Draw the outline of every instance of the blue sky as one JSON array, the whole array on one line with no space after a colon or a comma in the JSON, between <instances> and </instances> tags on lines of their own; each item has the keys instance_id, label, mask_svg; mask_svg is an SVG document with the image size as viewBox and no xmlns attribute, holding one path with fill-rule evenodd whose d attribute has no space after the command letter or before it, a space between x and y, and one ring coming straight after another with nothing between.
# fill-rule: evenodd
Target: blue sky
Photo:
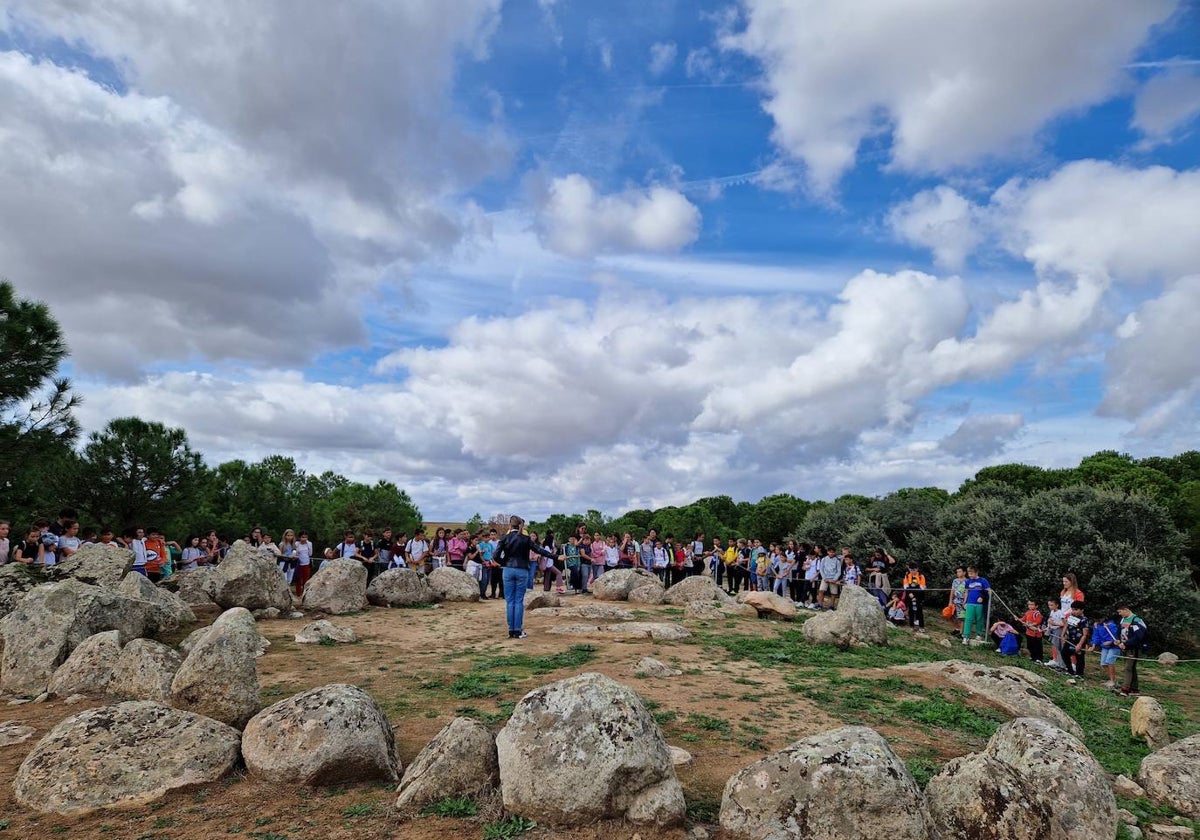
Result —
<instances>
[{"instance_id":1,"label":"blue sky","mask_svg":"<svg viewBox=\"0 0 1200 840\"><path fill-rule=\"evenodd\" d=\"M1200 408L1200 5L1174 0L971 5L941 0L831 4L802 0L646 4L480 0L347 5L300 15L289 2L163 4L123 0L100 13L57 1L0 0L0 274L50 304L67 331L87 429L129 413L183 427L210 462L284 452L308 468L400 483L430 518L658 506L721 492L749 500L784 490L814 499L931 484L952 488L984 465L1014 460L1058 467L1103 447L1154 455L1195 447Z\"/></svg>"}]
</instances>

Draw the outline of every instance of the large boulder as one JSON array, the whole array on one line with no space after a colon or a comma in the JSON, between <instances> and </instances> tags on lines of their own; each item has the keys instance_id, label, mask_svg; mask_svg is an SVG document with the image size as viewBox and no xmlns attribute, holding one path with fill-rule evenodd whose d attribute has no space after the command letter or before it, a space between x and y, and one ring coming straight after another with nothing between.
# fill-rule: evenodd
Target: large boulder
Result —
<instances>
[{"instance_id":1,"label":"large boulder","mask_svg":"<svg viewBox=\"0 0 1200 840\"><path fill-rule=\"evenodd\" d=\"M625 818L632 822L670 825L683 821L685 802L663 734L636 692L597 673L586 673L533 690L520 701L496 739L504 808L509 812L554 825L586 825L600 819Z\"/></svg>"},{"instance_id":2,"label":"large boulder","mask_svg":"<svg viewBox=\"0 0 1200 840\"><path fill-rule=\"evenodd\" d=\"M1194 735L1169 745L1144 758L1139 768L1138 781L1151 799L1169 805L1177 811L1195 820L1200 820L1200 735Z\"/></svg>"},{"instance_id":3,"label":"large boulder","mask_svg":"<svg viewBox=\"0 0 1200 840\"><path fill-rule=\"evenodd\" d=\"M802 631L808 641L818 644L829 644L844 649L854 646L886 646L889 626L883 611L874 596L862 587L849 585L842 588L836 610L819 613L805 622Z\"/></svg>"},{"instance_id":4,"label":"large boulder","mask_svg":"<svg viewBox=\"0 0 1200 840\"><path fill-rule=\"evenodd\" d=\"M290 610L292 606L292 597L283 572L278 567L277 562L242 540L237 540L230 549L212 574L212 600L223 609L238 607L254 610L274 607L281 610Z\"/></svg>"},{"instance_id":5,"label":"large boulder","mask_svg":"<svg viewBox=\"0 0 1200 840\"><path fill-rule=\"evenodd\" d=\"M734 837L809 840L928 840L927 813L919 788L906 767L880 735L870 728L853 726L807 737L733 775L725 786L720 812L720 825Z\"/></svg>"},{"instance_id":6,"label":"large boulder","mask_svg":"<svg viewBox=\"0 0 1200 840\"><path fill-rule=\"evenodd\" d=\"M367 596L370 603L377 606L402 607L433 603L436 597L426 575L421 571L405 568L386 570L378 575L367 588Z\"/></svg>"},{"instance_id":7,"label":"large boulder","mask_svg":"<svg viewBox=\"0 0 1200 840\"><path fill-rule=\"evenodd\" d=\"M242 752L249 774L272 782L309 785L330 785L379 780L393 782L399 777L400 764L391 727L384 712L366 692L354 685L332 684L308 690L279 702L261 711L247 723L242 739Z\"/></svg>"},{"instance_id":8,"label":"large boulder","mask_svg":"<svg viewBox=\"0 0 1200 840\"><path fill-rule=\"evenodd\" d=\"M495 739L483 724L470 718L458 717L442 729L405 770L398 789L395 804L397 809L416 808L445 797L460 796L482 799L497 787L500 779Z\"/></svg>"},{"instance_id":9,"label":"large boulder","mask_svg":"<svg viewBox=\"0 0 1200 840\"><path fill-rule=\"evenodd\" d=\"M632 611L612 604L592 603L584 603L576 606L553 608L546 609L543 614L559 617L581 618L595 620L632 621L635 616Z\"/></svg>"},{"instance_id":10,"label":"large boulder","mask_svg":"<svg viewBox=\"0 0 1200 840\"><path fill-rule=\"evenodd\" d=\"M666 590L657 576L641 568L633 568L608 571L592 583L592 593L598 601L626 601L634 590L646 587L653 589Z\"/></svg>"},{"instance_id":11,"label":"large boulder","mask_svg":"<svg viewBox=\"0 0 1200 840\"><path fill-rule=\"evenodd\" d=\"M333 615L338 615L362 611L368 606L366 595L368 573L366 567L360 562L349 559L334 559L322 563L318 571L305 586L303 602L303 608Z\"/></svg>"},{"instance_id":12,"label":"large boulder","mask_svg":"<svg viewBox=\"0 0 1200 840\"><path fill-rule=\"evenodd\" d=\"M75 579L81 582L116 589L126 574L132 570L135 558L133 551L115 544L87 544L81 546L70 558L49 568L48 575L55 580Z\"/></svg>"},{"instance_id":13,"label":"large boulder","mask_svg":"<svg viewBox=\"0 0 1200 840\"><path fill-rule=\"evenodd\" d=\"M645 605L660 605L664 603L665 589L661 583L657 585L646 583L631 590L627 598L627 602Z\"/></svg>"},{"instance_id":14,"label":"large boulder","mask_svg":"<svg viewBox=\"0 0 1200 840\"><path fill-rule=\"evenodd\" d=\"M475 602L480 600L479 591L479 582L469 575L459 569L444 567L433 570L428 576L428 582L434 593L437 600L452 602Z\"/></svg>"},{"instance_id":15,"label":"large boulder","mask_svg":"<svg viewBox=\"0 0 1200 840\"><path fill-rule=\"evenodd\" d=\"M217 566L205 566L192 570L179 570L168 578L160 582L159 586L178 595L180 599L194 611L221 611L214 598L216 592Z\"/></svg>"},{"instance_id":16,"label":"large boulder","mask_svg":"<svg viewBox=\"0 0 1200 840\"><path fill-rule=\"evenodd\" d=\"M195 614L177 594L154 585L146 576L133 572L124 576L116 590L142 605L146 616L146 625L145 632L151 635L170 633L187 624L194 623L196 619Z\"/></svg>"},{"instance_id":17,"label":"large boulder","mask_svg":"<svg viewBox=\"0 0 1200 840\"><path fill-rule=\"evenodd\" d=\"M50 682L48 690L51 695L65 698L78 694L97 696L105 694L121 651L120 632L113 630L95 634L80 643L62 665L56 669Z\"/></svg>"},{"instance_id":18,"label":"large boulder","mask_svg":"<svg viewBox=\"0 0 1200 840\"><path fill-rule=\"evenodd\" d=\"M185 660L197 644L213 629L213 624L195 629L177 645L178 651ZM261 657L271 647L271 642L259 631L256 622L254 630L258 635L256 656ZM239 621L246 624L244 617L239 614Z\"/></svg>"},{"instance_id":19,"label":"large boulder","mask_svg":"<svg viewBox=\"0 0 1200 840\"><path fill-rule=\"evenodd\" d=\"M959 660L937 662L915 663L895 667L894 669L908 673L931 675L965 689L971 694L979 697L1013 717L1040 717L1080 739L1084 735L1078 723L1063 711L1045 694L1025 679L1016 676L1008 671Z\"/></svg>"},{"instance_id":20,"label":"large boulder","mask_svg":"<svg viewBox=\"0 0 1200 840\"><path fill-rule=\"evenodd\" d=\"M976 840L981 837L996 840L1042 840L1053 837L1053 803L1047 802L1033 781L997 759L985 754L972 754L950 760L927 784L925 792L930 818L930 840Z\"/></svg>"},{"instance_id":21,"label":"large boulder","mask_svg":"<svg viewBox=\"0 0 1200 840\"><path fill-rule=\"evenodd\" d=\"M1151 749L1160 749L1170 744L1170 737L1167 730L1166 712L1162 706L1155 698L1143 695L1137 698L1132 707L1130 715L1131 734L1135 737L1143 738Z\"/></svg>"},{"instance_id":22,"label":"large boulder","mask_svg":"<svg viewBox=\"0 0 1200 840\"><path fill-rule=\"evenodd\" d=\"M1115 837L1118 822L1116 802L1104 770L1080 740L1042 718L1024 717L1005 724L991 738L983 753L1011 767L1017 774L1027 780L1050 812L1051 830L1047 836L1067 840L1091 840Z\"/></svg>"},{"instance_id":23,"label":"large boulder","mask_svg":"<svg viewBox=\"0 0 1200 840\"><path fill-rule=\"evenodd\" d=\"M797 612L793 602L772 592L758 591L754 592L741 592L737 597L737 603L753 606L760 617L772 617L787 620L794 620Z\"/></svg>"},{"instance_id":24,"label":"large boulder","mask_svg":"<svg viewBox=\"0 0 1200 840\"><path fill-rule=\"evenodd\" d=\"M0 636L4 641L0 670L0 691L20 695L37 695L45 691L55 670L79 644L92 635L108 630L119 630L122 639L138 638L144 634L146 615L145 607L112 590L68 579L60 582L40 585L29 591L14 611L0 620Z\"/></svg>"},{"instance_id":25,"label":"large boulder","mask_svg":"<svg viewBox=\"0 0 1200 840\"><path fill-rule=\"evenodd\" d=\"M182 663L171 684L171 704L177 707L205 715L241 729L261 707L259 680L256 667L256 659L260 646L260 637L252 615L244 608L234 608L222 613L205 634L198 639Z\"/></svg>"},{"instance_id":26,"label":"large boulder","mask_svg":"<svg viewBox=\"0 0 1200 840\"><path fill-rule=\"evenodd\" d=\"M220 722L153 702L137 701L91 709L63 720L34 747L19 768L13 785L18 803L41 812L76 815L111 806L138 806L157 800L174 788L214 782L235 768L238 762L240 733Z\"/></svg>"},{"instance_id":27,"label":"large boulder","mask_svg":"<svg viewBox=\"0 0 1200 840\"><path fill-rule=\"evenodd\" d=\"M107 689L109 696L137 700L151 700L166 703L170 700L172 681L182 662L178 653L163 644L147 639L136 639L129 642L121 651Z\"/></svg>"},{"instance_id":28,"label":"large boulder","mask_svg":"<svg viewBox=\"0 0 1200 840\"><path fill-rule=\"evenodd\" d=\"M344 644L358 642L358 637L353 629L336 625L326 620L319 620L308 624L295 634L294 641L299 644Z\"/></svg>"},{"instance_id":29,"label":"large boulder","mask_svg":"<svg viewBox=\"0 0 1200 840\"><path fill-rule=\"evenodd\" d=\"M712 578L702 575L695 575L686 578L680 582L675 584L664 592L664 603L680 606L695 603L713 603L724 606L733 602L733 597L716 585Z\"/></svg>"},{"instance_id":30,"label":"large boulder","mask_svg":"<svg viewBox=\"0 0 1200 840\"><path fill-rule=\"evenodd\" d=\"M0 567L0 619L14 610L24 597L26 593L42 582L37 572L22 564L10 563Z\"/></svg>"}]
</instances>

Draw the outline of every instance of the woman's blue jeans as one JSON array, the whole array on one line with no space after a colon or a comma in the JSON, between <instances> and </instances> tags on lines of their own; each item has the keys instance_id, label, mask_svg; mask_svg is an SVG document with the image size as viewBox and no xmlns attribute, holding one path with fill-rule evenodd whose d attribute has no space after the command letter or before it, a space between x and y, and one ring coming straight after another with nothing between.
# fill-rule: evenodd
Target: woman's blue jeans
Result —
<instances>
[{"instance_id":1,"label":"woman's blue jeans","mask_svg":"<svg viewBox=\"0 0 1200 840\"><path fill-rule=\"evenodd\" d=\"M508 628L510 633L520 632L523 628L524 606L524 601L529 574L526 569L505 567L502 571Z\"/></svg>"}]
</instances>

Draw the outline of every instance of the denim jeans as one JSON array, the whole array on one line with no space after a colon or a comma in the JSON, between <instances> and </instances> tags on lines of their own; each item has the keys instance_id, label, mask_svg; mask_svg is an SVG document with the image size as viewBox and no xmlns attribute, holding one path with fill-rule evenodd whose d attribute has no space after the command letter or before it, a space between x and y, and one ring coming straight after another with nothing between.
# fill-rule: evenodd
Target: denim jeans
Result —
<instances>
[{"instance_id":1,"label":"denim jeans","mask_svg":"<svg viewBox=\"0 0 1200 840\"><path fill-rule=\"evenodd\" d=\"M502 571L502 577L506 606L506 612L509 632L513 633L521 631L523 627L524 606L527 584L530 579L530 572L525 569L506 567Z\"/></svg>"}]
</instances>

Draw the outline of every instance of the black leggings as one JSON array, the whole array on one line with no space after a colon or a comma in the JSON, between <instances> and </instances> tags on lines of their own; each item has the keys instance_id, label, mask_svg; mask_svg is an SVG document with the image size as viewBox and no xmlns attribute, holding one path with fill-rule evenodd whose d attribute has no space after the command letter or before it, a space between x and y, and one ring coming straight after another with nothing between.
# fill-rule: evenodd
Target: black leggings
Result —
<instances>
[{"instance_id":1,"label":"black leggings","mask_svg":"<svg viewBox=\"0 0 1200 840\"><path fill-rule=\"evenodd\" d=\"M907 618L909 626L920 628L924 628L923 603L923 592L916 590L908 590L909 608Z\"/></svg>"},{"instance_id":2,"label":"black leggings","mask_svg":"<svg viewBox=\"0 0 1200 840\"><path fill-rule=\"evenodd\" d=\"M499 567L492 567L491 572L490 586L492 598L503 598L504 594L503 577L502 573L503 569Z\"/></svg>"}]
</instances>

